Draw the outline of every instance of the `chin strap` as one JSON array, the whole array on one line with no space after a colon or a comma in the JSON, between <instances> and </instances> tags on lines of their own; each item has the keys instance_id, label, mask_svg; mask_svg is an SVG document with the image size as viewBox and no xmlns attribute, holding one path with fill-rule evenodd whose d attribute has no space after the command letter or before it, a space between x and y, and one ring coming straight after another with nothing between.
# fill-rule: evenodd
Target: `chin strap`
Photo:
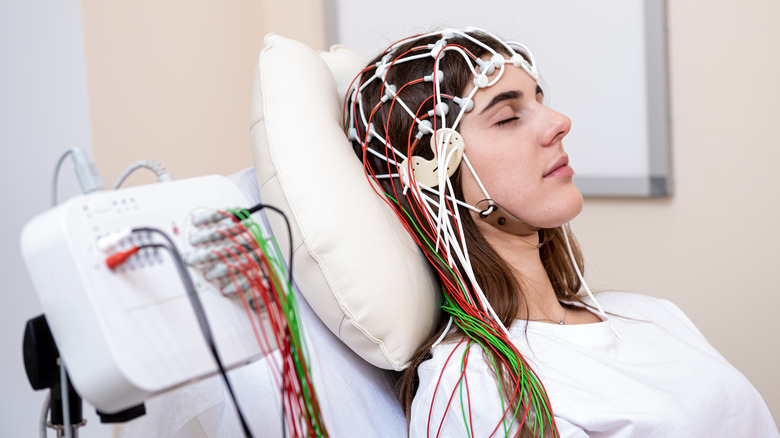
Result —
<instances>
[{"instance_id":1,"label":"chin strap","mask_svg":"<svg viewBox=\"0 0 780 438\"><path fill-rule=\"evenodd\" d=\"M530 225L513 215L491 199L484 199L475 205L480 211L478 215L485 222L500 230L514 235L525 236L529 235L540 230L540 228Z\"/></svg>"}]
</instances>

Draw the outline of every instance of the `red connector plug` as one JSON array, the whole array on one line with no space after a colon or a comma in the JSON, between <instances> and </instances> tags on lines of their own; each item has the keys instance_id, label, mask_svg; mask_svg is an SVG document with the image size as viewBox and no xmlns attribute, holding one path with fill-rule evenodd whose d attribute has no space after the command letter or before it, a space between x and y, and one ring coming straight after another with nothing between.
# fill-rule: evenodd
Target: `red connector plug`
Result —
<instances>
[{"instance_id":1,"label":"red connector plug","mask_svg":"<svg viewBox=\"0 0 780 438\"><path fill-rule=\"evenodd\" d=\"M112 270L119 265L123 263L131 256L139 251L139 249L136 245L127 250L117 252L109 256L106 260L106 264L108 268Z\"/></svg>"}]
</instances>

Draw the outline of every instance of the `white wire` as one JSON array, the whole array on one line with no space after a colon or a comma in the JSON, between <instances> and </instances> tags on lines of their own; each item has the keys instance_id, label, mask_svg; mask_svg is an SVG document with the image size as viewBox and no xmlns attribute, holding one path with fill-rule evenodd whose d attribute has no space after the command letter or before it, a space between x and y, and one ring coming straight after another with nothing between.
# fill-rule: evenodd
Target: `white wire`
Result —
<instances>
[{"instance_id":1,"label":"white wire","mask_svg":"<svg viewBox=\"0 0 780 438\"><path fill-rule=\"evenodd\" d=\"M372 137L376 138L387 147L388 147L392 150L394 154L402 159L402 161L407 159L407 157L393 146L388 143L375 129L371 129L370 132ZM399 164L395 161L386 157L384 158L391 160L393 164Z\"/></svg>"},{"instance_id":2,"label":"white wire","mask_svg":"<svg viewBox=\"0 0 780 438\"><path fill-rule=\"evenodd\" d=\"M452 248L459 259L467 277L471 283L479 301L482 307L498 325L506 336L511 340L513 339L508 330L501 321L489 302L476 279L473 269L467 257L462 255L468 251L465 251L457 246ZM459 228L463 228L461 224Z\"/></svg>"},{"instance_id":3,"label":"white wire","mask_svg":"<svg viewBox=\"0 0 780 438\"><path fill-rule=\"evenodd\" d=\"M467 246L465 243L465 237L463 237L462 246L458 245L449 245L450 239L446 239L447 249L447 254L455 254L461 263L461 265L466 272L467 277L471 283L481 306L491 317L510 341L514 342L513 338L492 307L477 281L465 249ZM445 221L445 225L448 231L447 237L452 236L454 241L458 240L451 228L449 221ZM458 227L462 231L462 224L458 217ZM446 212L446 205L440 205L440 212L443 207ZM440 178L442 178L442 174L440 171Z\"/></svg>"},{"instance_id":4,"label":"white wire","mask_svg":"<svg viewBox=\"0 0 780 438\"><path fill-rule=\"evenodd\" d=\"M449 179L446 171L454 153L458 150L455 148L451 149L445 156L442 153L442 146L448 144L451 133L445 133L444 141L440 142L436 139L435 143L436 145L438 161L438 167L439 207L439 211L447 211L446 204L446 197L444 188L446 187L446 180ZM437 231L450 222L446 220L446 215L439 214L438 217ZM436 248L438 248L439 240L437 236L437 241Z\"/></svg>"},{"instance_id":5,"label":"white wire","mask_svg":"<svg viewBox=\"0 0 780 438\"><path fill-rule=\"evenodd\" d=\"M426 133L431 135L435 133L434 129L425 124L421 123L418 123L417 126L418 126L418 130L423 130L429 131Z\"/></svg>"},{"instance_id":6,"label":"white wire","mask_svg":"<svg viewBox=\"0 0 780 438\"><path fill-rule=\"evenodd\" d=\"M428 212L429 216L435 219L437 226L440 220L440 216L442 211L449 213L446 208L442 208L440 204L434 199L420 192L420 198L424 201L423 205ZM460 251L460 248L447 246L446 249L446 253L448 258L447 265L454 268L453 260L451 257L451 251ZM446 230L441 230L437 227L437 242L440 240L442 231L447 231L448 234L452 234L452 231L448 221L444 221ZM436 205L438 211L436 212L432 209L432 205ZM438 245L436 249L438 253ZM462 259L462 256L457 258Z\"/></svg>"},{"instance_id":7,"label":"white wire","mask_svg":"<svg viewBox=\"0 0 780 438\"><path fill-rule=\"evenodd\" d=\"M400 163L378 152L373 149L368 145L366 145L365 150L369 153L376 156L381 159L385 160L388 163L392 164L396 166L400 166ZM402 157L404 156L402 155L398 154ZM405 156L403 159L406 160ZM377 137L378 139L381 137Z\"/></svg>"},{"instance_id":8,"label":"white wire","mask_svg":"<svg viewBox=\"0 0 780 438\"><path fill-rule=\"evenodd\" d=\"M451 268L455 268L454 263L453 255L459 260L464 272L465 276L472 284L474 291L483 310L487 312L496 323L507 338L514 343L514 339L489 302L477 281L468 257L462 248L466 248L465 241L465 237L461 235L462 240L462 245L449 245L450 240L457 241L457 238L450 239L448 238L444 239L446 245L447 263ZM435 200L419 192L420 199L424 200L423 205L429 213L430 217L435 218L438 223L439 217L428 203L438 205ZM454 237L454 234L448 221L446 221L445 226L446 234ZM454 201L468 207L477 212L482 211L459 201ZM439 192L418 183L418 187L427 189L435 193ZM462 231L462 223L458 220L459 229ZM446 211L439 208L439 211Z\"/></svg>"},{"instance_id":9,"label":"white wire","mask_svg":"<svg viewBox=\"0 0 780 438\"><path fill-rule=\"evenodd\" d=\"M464 253L461 249L466 247L465 238L463 234L463 228L458 209L454 209L454 215L447 210L449 209L444 209L437 203L435 199L419 191L419 198L424 201L424 206L428 211L430 216L437 217L436 213L432 210L431 205L436 205L439 211L445 211L449 217L451 215L458 225L458 229L460 233L460 246L452 246L449 242L449 236L452 236L452 240L458 242L457 237L447 221L446 226L448 235L446 240L447 258L447 265L454 268L454 261L452 254L456 254L463 265L470 265L470 261L467 252ZM457 204L468 208L478 213L482 212L470 205L458 200L451 195L447 195L447 199ZM421 185L420 186L434 193L439 193L435 190ZM451 190L451 184L448 179L448 185Z\"/></svg>"},{"instance_id":10,"label":"white wire","mask_svg":"<svg viewBox=\"0 0 780 438\"><path fill-rule=\"evenodd\" d=\"M474 63L464 50L458 47L452 47L441 50L446 51L453 50L460 54L465 58L467 66L469 67L473 75L477 76L477 72L474 66ZM442 102L441 97L441 91L439 82L435 81L434 88L438 107ZM461 110L453 125L452 129L456 129L457 126L462 116L465 111L465 107L460 109ZM439 63L441 57L436 57L434 64L434 75L438 70ZM442 116L442 127L446 129L446 118ZM470 94L469 98L472 98L478 87L475 86ZM493 85L497 81L494 81L487 86Z\"/></svg>"},{"instance_id":11,"label":"white wire","mask_svg":"<svg viewBox=\"0 0 780 438\"><path fill-rule=\"evenodd\" d=\"M413 172L409 171L409 184L404 187L404 194L411 188L415 198L419 199L430 220L435 221L436 231L436 252L442 244L447 256L446 264L454 268L456 258L462 267L466 278L470 281L479 304L497 324L512 343L512 337L488 301L477 281L466 250L467 246L460 216L459 209L455 208L452 214L447 207L447 200L478 213L484 211L455 198L449 178L443 171L439 172L438 190L414 181ZM446 43L445 34L451 33L469 40L494 56L498 53L491 47L464 32L454 29L447 29L399 41L388 49L387 54L393 53L398 46L436 35L442 36L439 42ZM464 152L463 158L486 199L492 199ZM436 144L439 169L447 169L444 165L452 158L453 150L442 157L440 143ZM442 48L442 50L454 50L465 58L473 75L478 75L473 61L462 49L455 47ZM481 32L502 44L513 57L517 53L513 48L492 34L476 27L467 30ZM434 118L436 114L436 108L443 103L439 81L434 80ZM393 98L409 115L419 127L421 122L396 93ZM393 65L423 58L433 52L429 52L394 60ZM358 99L360 119L368 130L372 131L367 122L362 99ZM491 87L502 78L507 62L501 64L495 78L486 85ZM353 92L353 101L364 87L377 78L376 73ZM453 129L457 128L466 111L463 105L460 110L453 124ZM433 75L437 75L441 56L436 56L434 62ZM447 328L434 345L438 344L444 338L452 323L450 318ZM480 87L474 86L468 94L468 99L472 99ZM368 149L386 161L397 165L394 160ZM451 216L458 227L458 234L452 227L452 222L447 219ZM438 200L423 193L423 189L436 195ZM391 65L384 60L382 66L385 70ZM391 174L378 176L377 179L396 176ZM442 117L442 127L446 128L446 117ZM370 134L381 140L385 140L373 132ZM386 85L386 75L381 76ZM529 58L533 64L533 59L529 52Z\"/></svg>"},{"instance_id":12,"label":"white wire","mask_svg":"<svg viewBox=\"0 0 780 438\"><path fill-rule=\"evenodd\" d=\"M429 52L419 54L415 55L410 55L403 58L397 59L385 64L388 68L392 63L393 66L414 60L418 59L422 59L430 56Z\"/></svg>"},{"instance_id":13,"label":"white wire","mask_svg":"<svg viewBox=\"0 0 780 438\"><path fill-rule=\"evenodd\" d=\"M417 118L414 112L412 112L402 99L397 94L394 98L394 100L402 106L402 107L409 115L414 121L415 124L420 125L421 121L419 118Z\"/></svg>"},{"instance_id":14,"label":"white wire","mask_svg":"<svg viewBox=\"0 0 780 438\"><path fill-rule=\"evenodd\" d=\"M510 55L512 55L516 54L516 52L512 46L507 42L501 39L496 35L490 32L483 29L479 29L479 31L489 36L500 43L501 44L506 48ZM525 48L525 46L518 44L519 45L524 48Z\"/></svg>"},{"instance_id":15,"label":"white wire","mask_svg":"<svg viewBox=\"0 0 780 438\"><path fill-rule=\"evenodd\" d=\"M494 55L497 53L494 49L473 37L464 32L456 31L456 33L467 39L480 46L487 51ZM478 28L469 28L470 30L484 33L490 35L485 31ZM500 41L498 38L494 37L494 39Z\"/></svg>"},{"instance_id":16,"label":"white wire","mask_svg":"<svg viewBox=\"0 0 780 438\"><path fill-rule=\"evenodd\" d=\"M356 84L350 91L350 96L346 103L349 110L349 118L348 122L351 123L354 128L349 128L356 130L358 125L358 121L355 116L355 104L357 100L358 88ZM359 107L360 103L357 102Z\"/></svg>"},{"instance_id":17,"label":"white wire","mask_svg":"<svg viewBox=\"0 0 780 438\"><path fill-rule=\"evenodd\" d=\"M505 41L499 38L494 34L483 29L479 28L469 28L469 29L483 33L489 36L504 46L512 57L518 53L512 45L518 46L521 52L520 56L524 55L529 59L525 62L530 66L530 70L523 66L522 68L536 81L538 81L538 73L536 69L536 64L533 56L530 50L523 44L513 41Z\"/></svg>"},{"instance_id":18,"label":"white wire","mask_svg":"<svg viewBox=\"0 0 780 438\"><path fill-rule=\"evenodd\" d=\"M517 46L520 50L519 54L515 49L512 54L518 54L523 57L525 61L529 67L528 68L524 66L522 68L532 77L538 82L539 78L539 74L534 57L532 53L525 45L515 41L501 41L512 49L514 49L511 45Z\"/></svg>"},{"instance_id":19,"label":"white wire","mask_svg":"<svg viewBox=\"0 0 780 438\"><path fill-rule=\"evenodd\" d=\"M357 101L359 114L363 123L364 128L368 128L368 122L365 115L365 111L363 107L363 103L362 94L363 89L374 80L374 76L364 83L360 88L356 90L355 98L353 99Z\"/></svg>"},{"instance_id":20,"label":"white wire","mask_svg":"<svg viewBox=\"0 0 780 438\"><path fill-rule=\"evenodd\" d=\"M434 61L433 72L431 73L431 77L434 83L434 90L435 102L433 110L434 116L435 118L437 108L439 108L442 103L441 96L441 92L439 80L441 80L435 76L437 76L439 64L441 57L437 56ZM446 116L442 114L441 118L442 124L442 128L447 128L446 123Z\"/></svg>"},{"instance_id":21,"label":"white wire","mask_svg":"<svg viewBox=\"0 0 780 438\"><path fill-rule=\"evenodd\" d=\"M453 130L457 130L457 126L458 127L460 122L466 111L465 108L466 110L465 104L461 109L456 119L453 124ZM472 89L469 94L469 95L465 98L473 101L473 96L475 95L479 88L475 85Z\"/></svg>"},{"instance_id":22,"label":"white wire","mask_svg":"<svg viewBox=\"0 0 780 438\"><path fill-rule=\"evenodd\" d=\"M447 325L444 330L440 336L434 343L431 347L431 351L432 350L441 343L446 336L449 332L451 328L453 321L453 320L452 316L449 316L449 319Z\"/></svg>"},{"instance_id":23,"label":"white wire","mask_svg":"<svg viewBox=\"0 0 780 438\"><path fill-rule=\"evenodd\" d=\"M456 245L447 247L448 260L448 264L453 268L451 256L453 254L458 258L467 277L473 286L475 292L482 309L488 313L511 342L514 342L513 338L492 307L478 283L469 260L460 246ZM447 222L447 229L450 235L454 235L451 228ZM431 210L429 206L425 205L432 216L436 216ZM463 225L458 223L461 230ZM465 248L465 244L462 246Z\"/></svg>"},{"instance_id":24,"label":"white wire","mask_svg":"<svg viewBox=\"0 0 780 438\"><path fill-rule=\"evenodd\" d=\"M477 281L471 265L470 264L462 263L463 268L466 272L466 276L471 283L474 291L483 310L487 312L510 342L515 343L514 338L498 316L482 290L481 287Z\"/></svg>"},{"instance_id":25,"label":"white wire","mask_svg":"<svg viewBox=\"0 0 780 438\"><path fill-rule=\"evenodd\" d=\"M421 121L397 94L395 94L394 99L407 113L419 127ZM416 59L420 59L430 56L429 52L424 54L414 55L399 59L393 62L393 66ZM368 123L366 117L365 112L362 106L362 99L358 99L358 103L360 114L364 127L368 127ZM359 87L358 91L362 92L365 87L378 77L374 76L368 79ZM436 89L435 95L438 96L438 103L441 103L441 99L439 85L437 81L434 81L435 91ZM434 72L435 74L439 58L436 58L434 65ZM430 133L434 132L430 129L423 125ZM383 86L387 87L386 79L385 78ZM357 98L357 94L354 94L353 100ZM473 73L473 66L469 65ZM382 104L381 99L377 106ZM389 68L389 64L383 66Z\"/></svg>"},{"instance_id":26,"label":"white wire","mask_svg":"<svg viewBox=\"0 0 780 438\"><path fill-rule=\"evenodd\" d=\"M476 207L469 204L463 201L461 201L453 197L454 196L447 195L447 199L456 204L469 209L477 213L481 213L483 211ZM428 191L438 194L437 190L426 186L420 183L418 183L419 188Z\"/></svg>"},{"instance_id":27,"label":"white wire","mask_svg":"<svg viewBox=\"0 0 780 438\"><path fill-rule=\"evenodd\" d=\"M496 76L492 81L487 84L487 87L490 87L496 84L502 77L504 73L506 64L502 64L502 65L499 71L496 75Z\"/></svg>"},{"instance_id":28,"label":"white wire","mask_svg":"<svg viewBox=\"0 0 780 438\"><path fill-rule=\"evenodd\" d=\"M363 107L362 98L358 100L357 98L359 111L360 119L367 130L371 136L376 138L385 145L388 145L387 141L373 129L372 129L367 120ZM421 126L421 120L416 117L414 113L410 110L403 100L396 94L393 99L413 118L415 123L419 126ZM405 160L406 156L392 146L391 147L394 153ZM373 77L361 85L360 90L361 90L372 81L376 77ZM380 100L375 107L375 110L384 103ZM353 100L354 101L357 97L357 91ZM433 132L427 126L423 125L430 131ZM360 139L359 140L362 144L364 140ZM350 114L352 115L352 109L350 109Z\"/></svg>"},{"instance_id":29,"label":"white wire","mask_svg":"<svg viewBox=\"0 0 780 438\"><path fill-rule=\"evenodd\" d=\"M474 177L484 195L486 199L491 199L491 198L483 184L481 180L468 159L464 151L463 160L466 164Z\"/></svg>"},{"instance_id":30,"label":"white wire","mask_svg":"<svg viewBox=\"0 0 780 438\"><path fill-rule=\"evenodd\" d=\"M448 257L448 264L452 267L452 260L450 254L452 248L449 244L449 235L453 240L458 241L457 237L451 227L450 223L446 220L447 216L452 216L458 225L461 235L462 246L465 247L465 240L462 234L462 224L460 218L458 208L454 209L456 215L452 215L446 205L443 205L435 199L425 194L418 190L418 198L424 201L424 206L428 211L430 216L436 218L437 228L437 239L436 250L438 250L438 245L441 237L445 238ZM445 198L458 205L462 205L478 213L481 211L462 201L457 200L453 195L446 195ZM441 192L418 183L418 186L435 194L440 195ZM442 224L446 227L447 233L442 235L440 224ZM438 214L432 210L431 205L437 205ZM452 194L452 187L448 178L447 185ZM446 216L442 217L440 212L446 212ZM468 256L464 259L468 263Z\"/></svg>"},{"instance_id":31,"label":"white wire","mask_svg":"<svg viewBox=\"0 0 780 438\"><path fill-rule=\"evenodd\" d=\"M441 231L439 228L441 209L439 203L433 199L429 199L430 206L427 202L423 204L428 212L429 217L433 219L436 226L437 235L435 245L435 252L438 252L438 246L440 239L440 235ZM436 205L438 211L434 211L431 205ZM424 199L423 197L419 199Z\"/></svg>"},{"instance_id":32,"label":"white wire","mask_svg":"<svg viewBox=\"0 0 780 438\"><path fill-rule=\"evenodd\" d=\"M158 182L163 182L170 181L172 178L168 172L162 164L154 160L148 159L135 162L128 166L117 179L111 190L118 189L127 178L135 171L141 168L145 168L154 172L158 179Z\"/></svg>"},{"instance_id":33,"label":"white wire","mask_svg":"<svg viewBox=\"0 0 780 438\"><path fill-rule=\"evenodd\" d=\"M467 65L474 76L478 75L477 70L475 67L476 62L462 49L459 47L447 47L442 50L447 51L451 51L453 50L460 54L467 61Z\"/></svg>"},{"instance_id":34,"label":"white wire","mask_svg":"<svg viewBox=\"0 0 780 438\"><path fill-rule=\"evenodd\" d=\"M608 316L596 299L585 281L574 256L569 240L568 234L566 230L566 224L560 227L563 232L565 244L574 269L586 292L589 297L593 302L601 315L608 323L611 329L618 339L623 340L622 336L617 331L612 324Z\"/></svg>"},{"instance_id":35,"label":"white wire","mask_svg":"<svg viewBox=\"0 0 780 438\"><path fill-rule=\"evenodd\" d=\"M394 51L398 47L404 44L424 39L431 36L442 35L444 31L434 31L429 33L421 35L414 37L402 39L394 44L388 49L387 53ZM447 29L450 30L452 29Z\"/></svg>"},{"instance_id":36,"label":"white wire","mask_svg":"<svg viewBox=\"0 0 780 438\"><path fill-rule=\"evenodd\" d=\"M454 51L462 56L467 61L467 65L470 69L473 75L477 75L476 69L474 67L474 63L470 56L462 49L459 47L449 47L445 46L442 50L442 52L449 51Z\"/></svg>"},{"instance_id":37,"label":"white wire","mask_svg":"<svg viewBox=\"0 0 780 438\"><path fill-rule=\"evenodd\" d=\"M429 133L434 133L432 129L420 123L420 120L397 93L392 97L414 121L422 129L429 131ZM358 104L360 115L360 119L371 135L387 145L387 141L374 130L370 128L363 106L362 99L358 99ZM476 70L470 57L461 49L457 47L451 47L442 50L454 50L466 60L472 74L476 74ZM393 60L393 65L423 58L430 55L429 53L414 55L399 59ZM436 102L434 109L443 103L439 81L434 81L434 85ZM378 77L374 75L366 80L363 84L352 93L354 102L360 92ZM491 53L496 54L491 48L468 36L459 32L453 32L462 35L470 39L483 47ZM465 107L460 110L453 126L454 130L458 125L465 112ZM495 84L503 74L504 65L502 65L498 75L488 86ZM440 57L436 57L434 63L434 74L436 73L440 61ZM469 94L468 98L471 99L478 90L479 87L474 87ZM405 160L407 158L393 147L392 149L394 153ZM442 117L442 127L446 128L446 117ZM354 117L352 106L350 104L350 115ZM384 68L389 68L389 64L383 64ZM483 186L483 193L489 198ZM381 154L372 152L379 157ZM382 104L381 100L377 105L378 106ZM435 35L438 33L433 33L430 35ZM395 161L391 163L397 165Z\"/></svg>"},{"instance_id":38,"label":"white wire","mask_svg":"<svg viewBox=\"0 0 780 438\"><path fill-rule=\"evenodd\" d=\"M61 167L65 160L68 156L73 154L75 148L71 148L62 154L58 160L55 166L54 174L52 180L52 185L51 196L52 206L57 206L57 195L58 175Z\"/></svg>"},{"instance_id":39,"label":"white wire","mask_svg":"<svg viewBox=\"0 0 780 438\"><path fill-rule=\"evenodd\" d=\"M460 241L448 221L448 238L446 243L448 248L467 248L464 240ZM459 209L455 208L452 214L454 220L457 225L457 229L462 238L462 233L463 227L459 212ZM467 250L458 250L459 256L462 260L462 264L470 264L470 262ZM454 197L454 191L450 180L448 177L445 182L446 182L448 192ZM449 241L451 240L456 244L454 245ZM447 253L452 253L451 249Z\"/></svg>"},{"instance_id":40,"label":"white wire","mask_svg":"<svg viewBox=\"0 0 780 438\"><path fill-rule=\"evenodd\" d=\"M462 222L460 216L459 209L455 209L454 213L455 217L455 220L458 225L458 229L460 237L460 243L463 248L467 248L464 232L464 227L462 226ZM471 266L470 257L468 251L464 251L464 258L467 265ZM448 178L447 182L450 192L453 192L451 181Z\"/></svg>"},{"instance_id":41,"label":"white wire","mask_svg":"<svg viewBox=\"0 0 780 438\"><path fill-rule=\"evenodd\" d=\"M402 99L396 94L393 99L413 118L415 123L419 124L420 120L415 115L408 107ZM362 103L362 99L357 99L361 118L363 122L364 127L368 128L368 123ZM373 80L378 79L376 76L372 76L372 77L365 81L359 89L359 93L362 93L363 89L369 85ZM386 80L383 80L383 87L387 87L387 83ZM377 104L377 107L383 103L380 98L380 100ZM357 95L354 96L357 98Z\"/></svg>"}]
</instances>

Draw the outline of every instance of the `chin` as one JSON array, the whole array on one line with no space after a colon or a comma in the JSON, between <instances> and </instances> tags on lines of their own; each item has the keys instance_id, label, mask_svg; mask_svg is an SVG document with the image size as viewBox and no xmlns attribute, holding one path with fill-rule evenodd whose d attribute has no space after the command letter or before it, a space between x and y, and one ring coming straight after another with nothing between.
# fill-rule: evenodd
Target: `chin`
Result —
<instances>
[{"instance_id":1,"label":"chin","mask_svg":"<svg viewBox=\"0 0 780 438\"><path fill-rule=\"evenodd\" d=\"M566 224L578 216L582 210L584 202L582 195L577 188L572 185L570 190L563 196L556 196L555 198L539 217L535 218L529 218L528 223L540 228L556 228Z\"/></svg>"},{"instance_id":2,"label":"chin","mask_svg":"<svg viewBox=\"0 0 780 438\"><path fill-rule=\"evenodd\" d=\"M562 220L559 226L568 223L579 215L583 208L584 201L580 194L572 204L569 210L565 216L565 220Z\"/></svg>"}]
</instances>

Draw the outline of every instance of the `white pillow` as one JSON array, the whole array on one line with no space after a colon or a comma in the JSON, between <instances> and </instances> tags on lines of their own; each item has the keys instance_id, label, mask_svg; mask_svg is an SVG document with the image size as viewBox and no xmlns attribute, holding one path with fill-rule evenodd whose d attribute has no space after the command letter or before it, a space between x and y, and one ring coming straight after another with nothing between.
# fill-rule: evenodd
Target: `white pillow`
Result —
<instances>
[{"instance_id":1,"label":"white pillow","mask_svg":"<svg viewBox=\"0 0 780 438\"><path fill-rule=\"evenodd\" d=\"M296 283L312 308L332 332L356 353L375 366L397 370L406 368L413 353L434 329L439 301L438 283L421 252L389 207L371 188L343 130L341 111L344 94L351 81L366 62L340 45L320 54L301 43L269 33L265 39L255 71L250 114L250 130L255 166L262 199L286 212L293 229L293 273ZM288 254L287 232L283 220L269 211L269 222L286 258Z\"/></svg>"}]
</instances>

